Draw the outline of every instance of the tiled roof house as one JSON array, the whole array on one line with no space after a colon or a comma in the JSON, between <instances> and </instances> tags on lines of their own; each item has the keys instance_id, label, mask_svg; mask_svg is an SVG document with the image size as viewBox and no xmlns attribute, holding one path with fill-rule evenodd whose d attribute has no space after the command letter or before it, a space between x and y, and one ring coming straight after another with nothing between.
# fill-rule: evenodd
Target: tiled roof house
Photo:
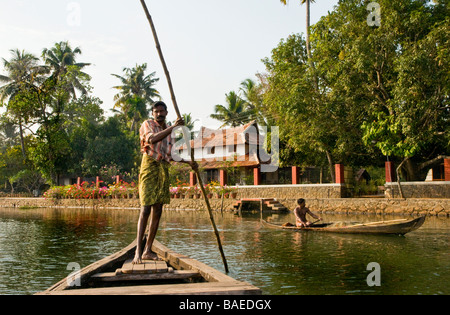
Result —
<instances>
[{"instance_id":1,"label":"tiled roof house","mask_svg":"<svg viewBox=\"0 0 450 315\"><path fill-rule=\"evenodd\" d=\"M237 127L217 130L202 127L195 139L190 141L191 148L194 148L194 156L200 167L206 171L210 180L217 176L221 183L226 183L226 168L240 168L242 173L251 174L252 170L257 173L259 165L271 160L263 148L265 138L259 133L258 124L254 121L245 125ZM187 146L183 145L184 153L180 154L184 159L188 159L186 147Z\"/></svg>"}]
</instances>

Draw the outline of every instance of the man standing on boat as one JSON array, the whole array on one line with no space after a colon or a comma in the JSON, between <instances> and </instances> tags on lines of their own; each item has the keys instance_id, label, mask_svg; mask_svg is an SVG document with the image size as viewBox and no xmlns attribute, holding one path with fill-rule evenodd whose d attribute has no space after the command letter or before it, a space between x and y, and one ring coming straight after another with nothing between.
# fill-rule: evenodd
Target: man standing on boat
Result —
<instances>
[{"instance_id":1,"label":"man standing on boat","mask_svg":"<svg viewBox=\"0 0 450 315\"><path fill-rule=\"evenodd\" d=\"M137 244L135 256L133 260L133 264L138 264L145 260L158 260L157 254L152 251L152 247L158 228L164 204L170 203L169 180L169 162L173 161L172 148L175 140L172 136L172 131L176 128L184 125L184 121L178 118L173 126L168 127L165 121L168 113L166 104L160 101L153 104L152 109L153 119L148 120L143 123L140 129L140 139L142 156L142 160L139 178L139 193L141 208L137 229ZM151 213L150 229L144 250L142 252L142 242L147 224ZM194 168L198 168L197 163L189 161L184 161L177 157L177 161L190 164Z\"/></svg>"}]
</instances>

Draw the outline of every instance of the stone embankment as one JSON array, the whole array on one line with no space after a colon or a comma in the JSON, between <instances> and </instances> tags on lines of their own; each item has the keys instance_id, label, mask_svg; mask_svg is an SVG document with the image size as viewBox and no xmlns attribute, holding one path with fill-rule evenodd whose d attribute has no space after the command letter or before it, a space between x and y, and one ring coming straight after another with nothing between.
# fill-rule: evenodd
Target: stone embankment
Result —
<instances>
[{"instance_id":1,"label":"stone embankment","mask_svg":"<svg viewBox=\"0 0 450 315\"><path fill-rule=\"evenodd\" d=\"M417 198L399 199L377 198L306 198L307 206L313 211L321 213L363 214L388 214L411 215L430 215L435 216L450 217L450 199L433 199ZM132 209L139 210L139 199L111 199L81 200L67 199L53 200L41 198L0 198L0 207L7 208L48 208L52 207L65 208L109 208ZM171 199L171 203L164 207L168 210L205 210L206 208L203 199ZM223 199L223 211L234 211L234 206L239 199ZM296 199L290 198L278 198L276 199L292 211L296 205ZM210 199L211 208L218 211L222 210L222 199ZM237 198L242 198L239 194Z\"/></svg>"},{"instance_id":2,"label":"stone embankment","mask_svg":"<svg viewBox=\"0 0 450 315\"><path fill-rule=\"evenodd\" d=\"M361 214L388 214L411 215L426 215L450 217L450 199L419 199L415 198L407 199L368 198L340 198L338 199L306 199L307 205L312 211L316 211L324 213ZM293 200L286 200L283 204L292 210L296 202Z\"/></svg>"}]
</instances>

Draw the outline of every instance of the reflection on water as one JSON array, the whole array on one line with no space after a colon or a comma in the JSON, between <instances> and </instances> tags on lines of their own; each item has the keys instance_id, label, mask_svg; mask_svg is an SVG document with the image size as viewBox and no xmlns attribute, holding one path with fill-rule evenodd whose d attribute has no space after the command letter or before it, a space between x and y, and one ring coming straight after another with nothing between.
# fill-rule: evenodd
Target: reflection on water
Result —
<instances>
[{"instance_id":1,"label":"reflection on water","mask_svg":"<svg viewBox=\"0 0 450 315\"><path fill-rule=\"evenodd\" d=\"M46 210L0 210L0 294L31 294L48 287L68 275L71 271L67 271L67 265L71 262L77 262L83 267L120 249L131 242L135 236L129 233L132 228L130 224L130 212L117 211L117 213L87 210L61 210L50 209Z\"/></svg>"},{"instance_id":2,"label":"reflection on water","mask_svg":"<svg viewBox=\"0 0 450 315\"><path fill-rule=\"evenodd\" d=\"M348 235L309 232L296 232L267 229L261 226L258 215L245 215L241 217L226 213L216 214L216 218L232 277L249 282L263 289L264 294L449 294L450 267L448 231L450 220L443 218L428 218L423 227L403 237L391 236ZM45 289L69 274L66 266L71 262L77 262L83 267L128 245L135 237L138 212L131 210L85 210L63 209L29 210L23 211L2 209L0 213L0 294L31 294ZM206 212L192 211L165 211L157 239L170 248L190 256L223 271L223 266ZM366 280L369 273L366 269L369 262L378 262L381 267L381 287L368 287ZM324 221L378 221L381 217L324 215ZM274 222L294 221L292 214L271 216Z\"/></svg>"}]
</instances>

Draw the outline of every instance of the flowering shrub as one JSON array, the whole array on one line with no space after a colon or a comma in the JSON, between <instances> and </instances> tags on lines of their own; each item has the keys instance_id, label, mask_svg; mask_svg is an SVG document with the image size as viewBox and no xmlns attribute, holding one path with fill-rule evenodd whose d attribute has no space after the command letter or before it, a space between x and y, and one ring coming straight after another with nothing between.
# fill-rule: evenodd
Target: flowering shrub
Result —
<instances>
[{"instance_id":1,"label":"flowering shrub","mask_svg":"<svg viewBox=\"0 0 450 315\"><path fill-rule=\"evenodd\" d=\"M237 191L238 189L235 187L231 187L226 185L221 187L221 191L220 194L223 194L225 198L229 198L231 196L236 197Z\"/></svg>"},{"instance_id":2,"label":"flowering shrub","mask_svg":"<svg viewBox=\"0 0 450 315\"><path fill-rule=\"evenodd\" d=\"M55 186L46 191L43 195L45 198L50 199L58 199L65 198L68 188L67 190L65 186Z\"/></svg>"},{"instance_id":3,"label":"flowering shrub","mask_svg":"<svg viewBox=\"0 0 450 315\"><path fill-rule=\"evenodd\" d=\"M211 181L210 183L206 185L208 187L207 190L208 191L211 193L220 193L222 187L219 182L215 181Z\"/></svg>"},{"instance_id":4,"label":"flowering shrub","mask_svg":"<svg viewBox=\"0 0 450 315\"><path fill-rule=\"evenodd\" d=\"M221 193L228 194L232 193L237 192L237 188L236 187L232 187L225 185L226 186L222 186Z\"/></svg>"},{"instance_id":5,"label":"flowering shrub","mask_svg":"<svg viewBox=\"0 0 450 315\"><path fill-rule=\"evenodd\" d=\"M183 182L178 179L177 180L176 185L177 191L179 194L184 195L188 194L190 188L188 183Z\"/></svg>"},{"instance_id":6,"label":"flowering shrub","mask_svg":"<svg viewBox=\"0 0 450 315\"><path fill-rule=\"evenodd\" d=\"M69 186L56 186L52 187L43 194L44 197L48 199L103 199L108 197L113 198L130 198L133 196L137 196L138 190L135 183L128 183L121 181L113 185L109 185L108 187L97 187L95 182L90 183L86 182L82 182L80 186L76 184Z\"/></svg>"},{"instance_id":7,"label":"flowering shrub","mask_svg":"<svg viewBox=\"0 0 450 315\"><path fill-rule=\"evenodd\" d=\"M138 187L134 182L128 183L121 180L119 183L111 184L107 186L97 187L96 183L82 182L80 186L76 184L68 186L53 186L42 195L48 199L82 199L127 198L137 198L139 191ZM226 186L228 185L222 186L216 182L212 182L204 186L206 193L209 194L216 193L216 197L220 198L223 193L227 197L232 193L237 192L237 188ZM177 182L177 186L173 187L170 187L170 194L173 195L179 194L190 195L197 195L202 193L198 186L190 187L188 183Z\"/></svg>"},{"instance_id":8,"label":"flowering shrub","mask_svg":"<svg viewBox=\"0 0 450 315\"><path fill-rule=\"evenodd\" d=\"M129 195L134 195L138 193L138 189L135 184L136 183L128 183L121 180L119 183L115 183L114 185L109 185L108 191L107 195L112 197L115 198L127 198L131 196Z\"/></svg>"}]
</instances>

